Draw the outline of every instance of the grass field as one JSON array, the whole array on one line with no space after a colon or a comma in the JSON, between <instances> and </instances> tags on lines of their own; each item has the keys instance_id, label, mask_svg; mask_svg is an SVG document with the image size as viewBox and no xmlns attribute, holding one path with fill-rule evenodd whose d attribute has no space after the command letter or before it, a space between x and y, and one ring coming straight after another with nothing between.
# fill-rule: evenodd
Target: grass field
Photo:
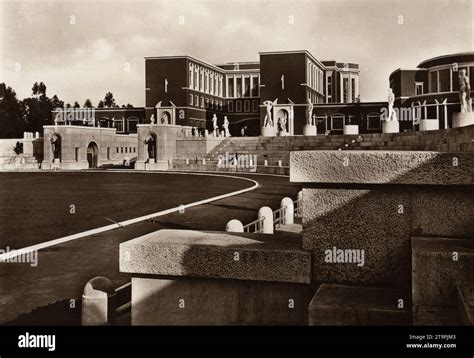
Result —
<instances>
[{"instance_id":1,"label":"grass field","mask_svg":"<svg viewBox=\"0 0 474 358\"><path fill-rule=\"evenodd\" d=\"M237 179L217 177L158 173L150 174L142 173L78 172L77 173L0 173L0 248L8 247L17 249L112 223L105 218L120 221L148 214L252 186L250 182ZM71 205L74 205L75 213L71 213Z\"/></svg>"}]
</instances>

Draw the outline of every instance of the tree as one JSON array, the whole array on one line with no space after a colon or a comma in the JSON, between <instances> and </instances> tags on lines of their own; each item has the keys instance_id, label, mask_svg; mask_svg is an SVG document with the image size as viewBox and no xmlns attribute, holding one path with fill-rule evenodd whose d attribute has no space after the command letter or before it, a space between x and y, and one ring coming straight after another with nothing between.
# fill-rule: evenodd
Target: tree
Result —
<instances>
[{"instance_id":1,"label":"tree","mask_svg":"<svg viewBox=\"0 0 474 358\"><path fill-rule=\"evenodd\" d=\"M101 99L101 102L100 100L97 107L100 108L104 108L104 103Z\"/></svg>"},{"instance_id":2,"label":"tree","mask_svg":"<svg viewBox=\"0 0 474 358\"><path fill-rule=\"evenodd\" d=\"M115 102L115 98L114 100L113 95L111 92L107 92L104 99L104 106L107 108L117 107L116 103Z\"/></svg>"},{"instance_id":3,"label":"tree","mask_svg":"<svg viewBox=\"0 0 474 358\"><path fill-rule=\"evenodd\" d=\"M0 138L17 138L22 137L22 134L25 128L25 124L22 115L22 107L21 102L17 99L15 91L11 87L7 87L5 83L0 83Z\"/></svg>"},{"instance_id":4,"label":"tree","mask_svg":"<svg viewBox=\"0 0 474 358\"><path fill-rule=\"evenodd\" d=\"M39 84L36 82L35 82L32 88L32 95L34 96L38 96L39 94Z\"/></svg>"},{"instance_id":5,"label":"tree","mask_svg":"<svg viewBox=\"0 0 474 358\"><path fill-rule=\"evenodd\" d=\"M58 95L54 95L51 100L52 107L53 109L62 108L64 107L64 102L60 100L57 96Z\"/></svg>"},{"instance_id":6,"label":"tree","mask_svg":"<svg viewBox=\"0 0 474 358\"><path fill-rule=\"evenodd\" d=\"M74 108L80 108L80 106L78 102L76 101L75 100L73 107Z\"/></svg>"},{"instance_id":7,"label":"tree","mask_svg":"<svg viewBox=\"0 0 474 358\"><path fill-rule=\"evenodd\" d=\"M71 108L72 107L70 103L67 103L66 106L66 108Z\"/></svg>"},{"instance_id":8,"label":"tree","mask_svg":"<svg viewBox=\"0 0 474 358\"><path fill-rule=\"evenodd\" d=\"M86 99L86 100L83 106L85 108L93 108L92 104L90 100L91 99Z\"/></svg>"},{"instance_id":9,"label":"tree","mask_svg":"<svg viewBox=\"0 0 474 358\"><path fill-rule=\"evenodd\" d=\"M129 103L125 106L128 108L133 108L135 107L131 104Z\"/></svg>"}]
</instances>

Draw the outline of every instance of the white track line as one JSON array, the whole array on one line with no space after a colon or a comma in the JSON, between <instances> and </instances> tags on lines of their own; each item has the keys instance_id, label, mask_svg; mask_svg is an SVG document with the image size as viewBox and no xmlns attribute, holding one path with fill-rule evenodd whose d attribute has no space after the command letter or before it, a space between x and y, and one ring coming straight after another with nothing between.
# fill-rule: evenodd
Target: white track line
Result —
<instances>
[{"instance_id":1,"label":"white track line","mask_svg":"<svg viewBox=\"0 0 474 358\"><path fill-rule=\"evenodd\" d=\"M173 174L177 174L213 176L232 178L249 181L253 183L254 185L248 188L217 196L165 210L151 214L119 222L118 223L100 227L75 234L52 240L13 251L8 252L0 255L0 262L5 261L30 252L36 251L77 239L100 233L141 222L147 220L176 212L183 208L185 209L208 203L230 197L254 190L259 186L258 182L252 179L248 178L229 175L221 175L202 173L181 173L177 172ZM158 172L143 172L152 174ZM106 172L104 171L96 171L99 172Z\"/></svg>"}]
</instances>

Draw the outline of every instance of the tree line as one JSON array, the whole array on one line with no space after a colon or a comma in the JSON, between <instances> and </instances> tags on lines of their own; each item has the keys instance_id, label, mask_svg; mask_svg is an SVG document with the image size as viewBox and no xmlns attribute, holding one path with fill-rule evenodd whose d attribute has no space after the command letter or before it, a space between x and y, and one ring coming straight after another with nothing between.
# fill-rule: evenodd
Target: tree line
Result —
<instances>
[{"instance_id":1,"label":"tree line","mask_svg":"<svg viewBox=\"0 0 474 358\"><path fill-rule=\"evenodd\" d=\"M15 91L4 83L0 83L0 138L19 138L23 136L23 132L42 132L43 126L53 124L51 111L58 108L81 108L81 106L76 100L72 105L60 100L56 94L51 97L47 97L47 90L46 85L42 82L35 82L32 88L32 96L21 100L18 99ZM98 101L97 107L93 106L90 99L86 99L82 108L118 108L120 107L116 102L112 93L108 91L103 100ZM133 108L133 105L129 104L121 106L123 108Z\"/></svg>"}]
</instances>

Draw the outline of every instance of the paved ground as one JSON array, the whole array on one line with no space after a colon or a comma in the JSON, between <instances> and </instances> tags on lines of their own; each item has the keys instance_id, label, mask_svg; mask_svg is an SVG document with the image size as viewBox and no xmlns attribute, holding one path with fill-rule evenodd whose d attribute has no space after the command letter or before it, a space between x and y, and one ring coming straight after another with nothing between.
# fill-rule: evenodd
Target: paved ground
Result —
<instances>
[{"instance_id":1,"label":"paved ground","mask_svg":"<svg viewBox=\"0 0 474 358\"><path fill-rule=\"evenodd\" d=\"M22 264L0 263L0 323L10 322L22 313L26 313L36 308L57 303L49 310L42 309L44 314L34 314L24 315L15 323L26 324L57 324L74 322L67 317L79 318L81 307L70 307L70 300L80 298L85 284L90 278L99 275L109 277L117 287L131 280L128 274L121 274L118 270L118 245L122 242L147 233L164 228L215 230L224 230L228 220L238 218L247 223L256 219L257 209L266 204L274 209L278 208L282 197L289 196L295 199L300 186L288 183L288 178L267 176L242 175L256 180L262 185L253 191L186 210L183 214L175 213L158 218L156 223L145 222L69 242L40 251L38 267L32 267ZM200 186L209 186L210 177L200 177ZM251 183L240 181L246 188ZM44 321L45 311L50 319Z\"/></svg>"}]
</instances>

